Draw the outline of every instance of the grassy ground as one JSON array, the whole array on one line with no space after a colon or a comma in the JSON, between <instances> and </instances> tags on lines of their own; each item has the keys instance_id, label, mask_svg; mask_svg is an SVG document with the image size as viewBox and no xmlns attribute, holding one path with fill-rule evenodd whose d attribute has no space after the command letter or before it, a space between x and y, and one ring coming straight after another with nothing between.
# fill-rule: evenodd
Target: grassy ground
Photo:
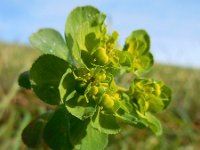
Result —
<instances>
[{"instance_id":1,"label":"grassy ground","mask_svg":"<svg viewBox=\"0 0 200 150\"><path fill-rule=\"evenodd\" d=\"M200 146L200 102L199 98L200 84L200 70L181 68L156 64L148 76L160 80L164 80L173 90L173 100L169 108L164 112L157 115L161 119L164 130L163 136L155 137L148 129L135 129L127 125L122 133L116 136L111 136L108 150L162 150L198 150ZM33 60L40 54L26 46L14 44L5 44L1 43L0 46L0 150L21 150L26 149L21 140L20 134L25 125L33 118L43 111L45 107L33 94L31 91L24 91L17 86L17 78L20 72L28 69ZM130 81L127 77L125 82Z\"/></svg>"},{"instance_id":2,"label":"grassy ground","mask_svg":"<svg viewBox=\"0 0 200 150\"><path fill-rule=\"evenodd\" d=\"M5 44L1 43L0 46L0 150L21 150L23 145L20 136L21 132L26 125L31 119L35 113L40 113L41 109L34 106L35 100L36 99L33 94L29 91L24 91L20 89L17 84L17 79L20 72L26 70L31 66L31 62L36 58L38 54L32 49L28 47L15 44Z\"/></svg>"}]
</instances>

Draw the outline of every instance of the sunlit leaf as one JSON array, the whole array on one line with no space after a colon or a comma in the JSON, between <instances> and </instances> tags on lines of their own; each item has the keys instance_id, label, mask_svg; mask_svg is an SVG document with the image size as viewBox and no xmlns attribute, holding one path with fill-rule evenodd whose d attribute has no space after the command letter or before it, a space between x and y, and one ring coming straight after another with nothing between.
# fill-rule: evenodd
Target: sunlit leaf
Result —
<instances>
[{"instance_id":1,"label":"sunlit leaf","mask_svg":"<svg viewBox=\"0 0 200 150\"><path fill-rule=\"evenodd\" d=\"M138 122L138 118L131 114L126 112L121 109L120 108L116 114L115 113L116 118L125 123L127 123L131 125L136 125Z\"/></svg>"},{"instance_id":2,"label":"sunlit leaf","mask_svg":"<svg viewBox=\"0 0 200 150\"><path fill-rule=\"evenodd\" d=\"M74 76L71 70L67 70L63 75L60 82L59 88L60 96L62 101L66 101L68 96L74 91L75 91L76 85L76 81Z\"/></svg>"},{"instance_id":3,"label":"sunlit leaf","mask_svg":"<svg viewBox=\"0 0 200 150\"><path fill-rule=\"evenodd\" d=\"M96 107L94 102L95 101L91 102L88 103L85 98L86 97L79 95L77 92L71 99L66 102L66 107L69 112L73 115L82 120L86 119L86 118L90 117L95 113Z\"/></svg>"},{"instance_id":4,"label":"sunlit leaf","mask_svg":"<svg viewBox=\"0 0 200 150\"><path fill-rule=\"evenodd\" d=\"M153 55L149 52L145 53L144 55L140 56L137 57L139 58L133 58L132 68L133 67L135 71L135 74L139 75L137 76L147 73L152 66L154 62ZM135 59L136 61L133 60Z\"/></svg>"},{"instance_id":5,"label":"sunlit leaf","mask_svg":"<svg viewBox=\"0 0 200 150\"><path fill-rule=\"evenodd\" d=\"M68 16L65 28L66 43L75 60L77 60L80 64L81 60L81 50L88 51L90 51L94 49L99 43L100 38L103 33L102 30L102 25L104 21L105 17L105 15L100 12L95 8L91 6L85 6L83 7L78 7L73 10Z\"/></svg>"},{"instance_id":6,"label":"sunlit leaf","mask_svg":"<svg viewBox=\"0 0 200 150\"><path fill-rule=\"evenodd\" d=\"M146 123L147 127L149 127L154 133L155 134L158 136L162 134L162 127L160 121L154 116L150 113L148 112L146 112L145 115L144 115L140 113L138 113L141 118L141 120L142 120Z\"/></svg>"},{"instance_id":7,"label":"sunlit leaf","mask_svg":"<svg viewBox=\"0 0 200 150\"><path fill-rule=\"evenodd\" d=\"M106 145L107 147L108 141L108 135L104 133L103 133L96 129L92 127L93 126L89 124L87 130L86 129L87 134L86 135L83 139L80 145L80 150L101 150L105 149Z\"/></svg>"},{"instance_id":8,"label":"sunlit leaf","mask_svg":"<svg viewBox=\"0 0 200 150\"><path fill-rule=\"evenodd\" d=\"M138 104L140 111L140 112L144 113L148 110L154 112L159 112L166 108L171 100L171 91L164 83L160 81L156 81L151 79L141 78L136 78L132 84L131 85L130 91L134 92L132 94L134 98L136 103Z\"/></svg>"},{"instance_id":9,"label":"sunlit leaf","mask_svg":"<svg viewBox=\"0 0 200 150\"><path fill-rule=\"evenodd\" d=\"M99 110L101 109L99 109L92 118L92 126L97 129L101 132L108 134L115 134L120 132L120 128L118 124L114 115L110 114L104 114Z\"/></svg>"},{"instance_id":10,"label":"sunlit leaf","mask_svg":"<svg viewBox=\"0 0 200 150\"><path fill-rule=\"evenodd\" d=\"M137 31L133 31L131 35L127 38L123 49L124 51L128 51L132 57L132 61L131 66L132 71L137 75L140 75L146 73L150 68L153 64L153 57L151 53L149 52L150 46L150 40L149 36L145 30L135 30Z\"/></svg>"},{"instance_id":11,"label":"sunlit leaf","mask_svg":"<svg viewBox=\"0 0 200 150\"><path fill-rule=\"evenodd\" d=\"M163 110L165 106L164 105L163 99L162 99L159 97L152 97L149 101L149 110L155 112L159 112Z\"/></svg>"},{"instance_id":12,"label":"sunlit leaf","mask_svg":"<svg viewBox=\"0 0 200 150\"><path fill-rule=\"evenodd\" d=\"M49 54L54 55L63 59L69 62L71 62L71 60L70 56L69 51L63 38L61 34L57 31L53 29L47 28L43 28L45 29L41 29L37 32L32 34L30 38L30 42L33 47L38 49L44 53L45 54Z\"/></svg>"},{"instance_id":13,"label":"sunlit leaf","mask_svg":"<svg viewBox=\"0 0 200 150\"><path fill-rule=\"evenodd\" d=\"M168 86L164 85L161 89L161 97L164 104L164 109L166 109L170 103L171 101L172 95L172 91Z\"/></svg>"},{"instance_id":14,"label":"sunlit leaf","mask_svg":"<svg viewBox=\"0 0 200 150\"><path fill-rule=\"evenodd\" d=\"M125 42L124 50L126 50L132 54L139 53L141 55L147 52L148 50L149 52L150 44L150 38L146 31L144 30L135 30L137 31L133 31L130 36L126 39L126 44Z\"/></svg>"}]
</instances>

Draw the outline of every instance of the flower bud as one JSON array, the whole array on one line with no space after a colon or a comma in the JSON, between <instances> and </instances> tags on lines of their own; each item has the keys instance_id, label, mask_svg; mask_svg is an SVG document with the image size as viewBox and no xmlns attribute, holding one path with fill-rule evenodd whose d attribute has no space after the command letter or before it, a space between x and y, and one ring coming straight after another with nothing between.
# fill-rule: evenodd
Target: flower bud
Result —
<instances>
[{"instance_id":1,"label":"flower bud","mask_svg":"<svg viewBox=\"0 0 200 150\"><path fill-rule=\"evenodd\" d=\"M105 49L101 47L102 48L98 48L95 53L96 60L97 64L102 65L103 65L107 64L109 59L106 53L106 49Z\"/></svg>"},{"instance_id":2,"label":"flower bud","mask_svg":"<svg viewBox=\"0 0 200 150\"><path fill-rule=\"evenodd\" d=\"M91 90L90 91L91 95L94 96L99 92L97 91L99 91L97 86L92 86Z\"/></svg>"},{"instance_id":3,"label":"flower bud","mask_svg":"<svg viewBox=\"0 0 200 150\"><path fill-rule=\"evenodd\" d=\"M105 94L102 99L102 103L105 108L109 109L113 107L114 106L114 102L112 98L112 97L107 94Z\"/></svg>"},{"instance_id":4,"label":"flower bud","mask_svg":"<svg viewBox=\"0 0 200 150\"><path fill-rule=\"evenodd\" d=\"M155 84L155 94L158 96L160 96L161 92L161 88L159 84Z\"/></svg>"},{"instance_id":5,"label":"flower bud","mask_svg":"<svg viewBox=\"0 0 200 150\"><path fill-rule=\"evenodd\" d=\"M99 73L101 74L97 74L96 79L96 80L100 81L104 81L106 78L106 74L104 73Z\"/></svg>"}]
</instances>

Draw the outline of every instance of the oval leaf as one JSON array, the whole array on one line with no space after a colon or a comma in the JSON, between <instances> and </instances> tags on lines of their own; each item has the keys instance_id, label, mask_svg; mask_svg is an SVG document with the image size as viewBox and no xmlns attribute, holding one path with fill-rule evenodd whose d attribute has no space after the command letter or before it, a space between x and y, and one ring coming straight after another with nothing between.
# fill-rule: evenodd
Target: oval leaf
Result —
<instances>
[{"instance_id":1,"label":"oval leaf","mask_svg":"<svg viewBox=\"0 0 200 150\"><path fill-rule=\"evenodd\" d=\"M73 148L70 142L69 137L69 131L68 133L69 125L69 120L67 116L67 113L65 109L61 107L57 109L49 120L44 129L44 133L43 137L45 142L47 143L49 147L55 150L72 150Z\"/></svg>"},{"instance_id":2,"label":"oval leaf","mask_svg":"<svg viewBox=\"0 0 200 150\"><path fill-rule=\"evenodd\" d=\"M66 107L69 112L74 116L82 120L83 120L92 116L95 112L96 108L95 103L94 101L90 101L89 104L86 100L85 97L76 93L75 93L74 97L67 101L66 103Z\"/></svg>"},{"instance_id":3,"label":"oval leaf","mask_svg":"<svg viewBox=\"0 0 200 150\"><path fill-rule=\"evenodd\" d=\"M133 115L130 113L128 113L121 109L120 108L116 114L115 113L116 118L120 120L125 123L127 123L131 125L137 125L138 123L138 118Z\"/></svg>"},{"instance_id":4,"label":"oval leaf","mask_svg":"<svg viewBox=\"0 0 200 150\"><path fill-rule=\"evenodd\" d=\"M21 73L18 80L18 84L22 87L28 89L32 88L31 87L31 85L29 77L29 71L24 71L26 72Z\"/></svg>"},{"instance_id":5,"label":"oval leaf","mask_svg":"<svg viewBox=\"0 0 200 150\"><path fill-rule=\"evenodd\" d=\"M30 36L30 42L33 47L38 49L44 53L45 54L51 54L61 58L69 62L71 61L69 53L69 51L63 38L61 34L57 31L53 29L49 28L43 28L45 29L40 29L38 32L34 33Z\"/></svg>"},{"instance_id":6,"label":"oval leaf","mask_svg":"<svg viewBox=\"0 0 200 150\"><path fill-rule=\"evenodd\" d=\"M104 150L108 143L108 135L104 133L103 133L96 129L92 127L93 126L89 124L87 129L87 133L85 137L83 138L80 146L80 150Z\"/></svg>"},{"instance_id":7,"label":"oval leaf","mask_svg":"<svg viewBox=\"0 0 200 150\"><path fill-rule=\"evenodd\" d=\"M116 121L116 119L114 115L110 114L103 114L100 109L93 115L92 120L92 126L97 129L101 132L108 134L115 134L120 132L120 128Z\"/></svg>"},{"instance_id":8,"label":"oval leaf","mask_svg":"<svg viewBox=\"0 0 200 150\"><path fill-rule=\"evenodd\" d=\"M143 54L147 52L148 50L149 52L150 46L150 38L148 34L145 30L135 30L137 31L133 31L129 37L127 38L123 49L126 51L130 52L131 54L140 53L138 54Z\"/></svg>"},{"instance_id":9,"label":"oval leaf","mask_svg":"<svg viewBox=\"0 0 200 150\"><path fill-rule=\"evenodd\" d=\"M140 113L138 113L142 120L146 123L147 127L149 127L154 133L155 134L158 136L160 136L162 133L162 127L160 122L155 116L148 112L146 112L145 115L144 115Z\"/></svg>"},{"instance_id":10,"label":"oval leaf","mask_svg":"<svg viewBox=\"0 0 200 150\"><path fill-rule=\"evenodd\" d=\"M30 78L32 85L34 91L39 98L45 102L49 104L55 105L60 103L60 96L58 88L60 81L63 75L70 66L67 62L53 55L43 55L39 57L33 64L30 71Z\"/></svg>"},{"instance_id":11,"label":"oval leaf","mask_svg":"<svg viewBox=\"0 0 200 150\"><path fill-rule=\"evenodd\" d=\"M43 131L46 124L48 120L48 119L52 114L52 112L47 112L49 113L46 113L37 118L30 123L28 125L23 131L22 134L22 139L25 144L29 147L31 148L35 148L41 146L43 143Z\"/></svg>"},{"instance_id":12,"label":"oval leaf","mask_svg":"<svg viewBox=\"0 0 200 150\"><path fill-rule=\"evenodd\" d=\"M78 63L82 63L81 58L81 50L90 51L98 45L99 43L100 36L103 34L102 29L102 25L105 19L105 15L99 12L99 10L91 6L85 6L83 7L78 7L73 10L69 15L66 22L65 31L66 42L69 49L76 61L77 59Z\"/></svg>"},{"instance_id":13,"label":"oval leaf","mask_svg":"<svg viewBox=\"0 0 200 150\"><path fill-rule=\"evenodd\" d=\"M91 119L81 120L76 117L72 115L70 115L70 130L69 128L70 140L73 145L75 145L80 144L82 139L86 136L86 131L88 124L90 120Z\"/></svg>"},{"instance_id":14,"label":"oval leaf","mask_svg":"<svg viewBox=\"0 0 200 150\"><path fill-rule=\"evenodd\" d=\"M148 34L145 30L135 30L137 31L133 31L129 37L126 40L123 50L129 52L132 58L131 69L137 76L141 75L145 73L150 69L153 64L153 57L151 53L149 52L150 46L150 38Z\"/></svg>"}]
</instances>

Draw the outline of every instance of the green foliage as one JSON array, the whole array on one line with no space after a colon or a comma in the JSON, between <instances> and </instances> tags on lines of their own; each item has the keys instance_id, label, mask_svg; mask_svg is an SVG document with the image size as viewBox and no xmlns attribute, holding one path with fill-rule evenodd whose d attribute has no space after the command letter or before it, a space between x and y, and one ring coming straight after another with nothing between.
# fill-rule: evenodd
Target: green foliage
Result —
<instances>
[{"instance_id":1,"label":"green foliage","mask_svg":"<svg viewBox=\"0 0 200 150\"><path fill-rule=\"evenodd\" d=\"M67 149L72 149L72 146L70 142L69 135L69 130L68 132L69 125L68 120L69 120L67 115L66 110L61 107L62 108L57 108L52 116L52 117L49 118L49 120L46 125L44 129L43 137L45 142L49 145L49 147L56 150L57 149L62 149L60 150Z\"/></svg>"},{"instance_id":2,"label":"green foliage","mask_svg":"<svg viewBox=\"0 0 200 150\"><path fill-rule=\"evenodd\" d=\"M61 34L57 31L53 29L47 28L43 29L41 29L37 32L32 34L30 38L30 42L33 47L39 50L45 54L51 54L64 59L68 60L70 59L68 54L69 52L68 47L67 49L66 44Z\"/></svg>"},{"instance_id":3,"label":"green foliage","mask_svg":"<svg viewBox=\"0 0 200 150\"><path fill-rule=\"evenodd\" d=\"M101 150L105 148L107 146L108 142L108 134L103 133L98 131L98 130L94 128L89 124L86 131L87 132L86 135L81 142L81 144L77 146L81 146L80 147L76 149L85 150L95 150L93 149L97 150Z\"/></svg>"},{"instance_id":4,"label":"green foliage","mask_svg":"<svg viewBox=\"0 0 200 150\"><path fill-rule=\"evenodd\" d=\"M126 123L135 127L148 127L157 135L161 135L162 131L160 121L152 114L161 111L167 107L171 100L171 91L163 82L143 77L144 73L148 71L153 64L153 58L150 52L150 39L148 34L143 30L139 30L133 31L126 41L123 50L117 46L118 33L116 31L109 35L106 30L106 26L104 23L105 15L95 8L91 6L76 7L68 16L65 28L66 43L58 32L52 29L43 29L38 32L33 34L30 39L32 45L41 50L44 54L37 59L33 64L30 70L28 78L22 75L19 81L23 81L21 85L26 88L27 79L30 79L31 87L37 96L43 101L52 105L57 105L56 110L52 114L45 122L37 121L25 128L23 133L24 143L30 147L41 145L43 140L51 149L62 150L78 149L82 150L89 149L104 149L108 142L108 135L119 133L123 124ZM134 79L130 84L130 88L120 87L115 80L115 77L122 75L125 71L134 75ZM34 130L38 131L35 133L31 132Z\"/></svg>"},{"instance_id":5,"label":"green foliage","mask_svg":"<svg viewBox=\"0 0 200 150\"><path fill-rule=\"evenodd\" d=\"M42 100L50 104L59 104L60 102L60 97L58 87L62 76L68 68L69 66L69 64L65 61L53 55L49 55L45 54L45 55L40 56L33 64L30 70L30 79L32 87L37 96Z\"/></svg>"},{"instance_id":6,"label":"green foliage","mask_svg":"<svg viewBox=\"0 0 200 150\"><path fill-rule=\"evenodd\" d=\"M24 71L26 72L21 73L18 80L18 84L22 87L27 88L25 89L30 89L31 87L31 85L29 77L29 71Z\"/></svg>"},{"instance_id":7,"label":"green foliage","mask_svg":"<svg viewBox=\"0 0 200 150\"><path fill-rule=\"evenodd\" d=\"M98 47L100 39L102 35L104 30L102 25L104 21L105 17L105 15L100 12L99 11L99 10L93 7L89 6L84 6L86 7L78 7L71 12L68 17L67 20L65 28L65 32L66 42L70 52L72 55L74 59L78 61L78 63L81 63L81 51L85 51L90 52L94 49Z\"/></svg>"},{"instance_id":8,"label":"green foliage","mask_svg":"<svg viewBox=\"0 0 200 150\"><path fill-rule=\"evenodd\" d=\"M128 37L126 41L123 49L124 51L128 51L128 54L129 52L132 58L131 61L131 68L136 74L140 75L146 72L152 66L153 62L153 57L151 53L149 52L150 46L150 38L146 31L142 30L135 30L137 31L133 31L132 34Z\"/></svg>"},{"instance_id":9,"label":"green foliage","mask_svg":"<svg viewBox=\"0 0 200 150\"><path fill-rule=\"evenodd\" d=\"M40 116L34 120L30 123L29 124L23 131L22 136L23 141L25 142L27 146L31 147L36 148L42 145L43 143L43 137L44 127L46 126L48 119L52 114L52 112L47 112L49 113L46 113Z\"/></svg>"}]
</instances>

